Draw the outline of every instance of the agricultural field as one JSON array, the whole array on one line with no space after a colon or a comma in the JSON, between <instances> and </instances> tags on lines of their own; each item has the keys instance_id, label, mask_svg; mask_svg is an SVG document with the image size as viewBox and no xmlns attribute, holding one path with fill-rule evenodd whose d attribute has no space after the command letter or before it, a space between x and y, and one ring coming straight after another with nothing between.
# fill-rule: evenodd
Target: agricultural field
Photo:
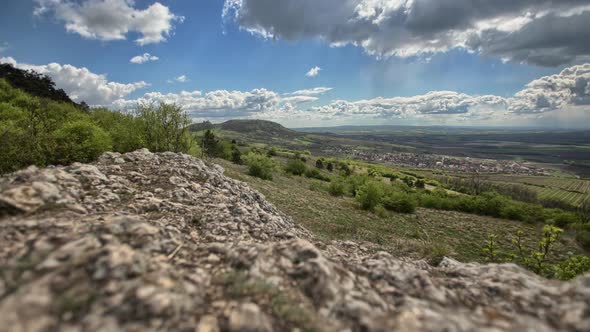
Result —
<instances>
[{"instance_id":1,"label":"agricultural field","mask_svg":"<svg viewBox=\"0 0 590 332\"><path fill-rule=\"evenodd\" d=\"M590 180L555 177L527 177L500 175L489 176L488 179L495 182L516 183L525 185L538 193L540 199L558 199L578 207L585 199L590 199Z\"/></svg>"},{"instance_id":2,"label":"agricultural field","mask_svg":"<svg viewBox=\"0 0 590 332\"><path fill-rule=\"evenodd\" d=\"M590 199L590 180L586 179L578 179L570 175L569 177L561 176L525 176L501 174L481 175L480 180L500 184L519 184L524 186L537 192L539 199L556 199L575 206L579 206L586 200ZM443 177L448 176L468 179L472 175L463 173L445 172L438 170L412 169L412 172L428 177Z\"/></svg>"}]
</instances>

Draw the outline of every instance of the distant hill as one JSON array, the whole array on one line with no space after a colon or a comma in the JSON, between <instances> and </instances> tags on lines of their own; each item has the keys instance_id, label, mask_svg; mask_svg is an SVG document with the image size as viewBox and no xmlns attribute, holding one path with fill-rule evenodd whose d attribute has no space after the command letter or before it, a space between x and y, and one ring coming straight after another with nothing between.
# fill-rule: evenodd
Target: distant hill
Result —
<instances>
[{"instance_id":1,"label":"distant hill","mask_svg":"<svg viewBox=\"0 0 590 332\"><path fill-rule=\"evenodd\" d=\"M214 129L234 132L242 134L261 136L265 137L269 136L282 137L295 137L300 136L300 134L277 123L271 121L261 120L230 120L219 124L213 124L209 121L193 124L189 127L191 131L199 131L209 129Z\"/></svg>"},{"instance_id":2,"label":"distant hill","mask_svg":"<svg viewBox=\"0 0 590 332\"><path fill-rule=\"evenodd\" d=\"M0 65L0 79L4 79L13 87L24 91L33 96L37 97L50 99L59 102L65 102L77 105L83 108L87 108L86 103L78 104L71 100L64 90L55 88L55 83L49 76L32 71L28 71L16 68L10 64L4 63Z\"/></svg>"}]
</instances>

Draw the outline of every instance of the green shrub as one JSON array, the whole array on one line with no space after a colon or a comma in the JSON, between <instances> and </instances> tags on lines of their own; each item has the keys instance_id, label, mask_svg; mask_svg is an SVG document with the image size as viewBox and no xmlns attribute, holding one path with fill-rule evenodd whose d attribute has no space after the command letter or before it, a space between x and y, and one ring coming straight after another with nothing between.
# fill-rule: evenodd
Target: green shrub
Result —
<instances>
[{"instance_id":1,"label":"green shrub","mask_svg":"<svg viewBox=\"0 0 590 332\"><path fill-rule=\"evenodd\" d=\"M384 198L382 203L385 208L392 211L400 213L414 213L416 209L417 202L410 195L402 193L392 193Z\"/></svg>"},{"instance_id":2,"label":"green shrub","mask_svg":"<svg viewBox=\"0 0 590 332\"><path fill-rule=\"evenodd\" d=\"M141 129L142 124L140 120L131 114L126 114L119 112L113 111L103 108L91 109L90 116L95 123L101 127L104 131L108 133L112 140L113 144L113 151L123 153L134 151L143 147L144 145L144 140Z\"/></svg>"},{"instance_id":3,"label":"green shrub","mask_svg":"<svg viewBox=\"0 0 590 332\"><path fill-rule=\"evenodd\" d=\"M590 258L586 256L581 255L577 255L571 257L566 260L561 262L555 266L555 278L562 280L569 280L574 278L579 275L583 274L590 271Z\"/></svg>"},{"instance_id":4,"label":"green shrub","mask_svg":"<svg viewBox=\"0 0 590 332\"><path fill-rule=\"evenodd\" d=\"M56 146L52 158L52 163L65 164L69 164L73 162L80 162L87 163L95 160L104 152L112 148L111 139L107 133L95 124L89 121L75 121L77 122L67 123L61 128L54 132L53 137Z\"/></svg>"},{"instance_id":5,"label":"green shrub","mask_svg":"<svg viewBox=\"0 0 590 332\"><path fill-rule=\"evenodd\" d=\"M330 182L331 179L328 177L324 175L319 171L316 169L307 169L305 172L305 176L309 178L314 178L322 181L329 182Z\"/></svg>"},{"instance_id":6,"label":"green shrub","mask_svg":"<svg viewBox=\"0 0 590 332\"><path fill-rule=\"evenodd\" d=\"M570 225L575 223L579 220L577 215L573 213L569 212L556 211L554 217L553 215L553 220L554 224L558 227L563 228Z\"/></svg>"},{"instance_id":7,"label":"green shrub","mask_svg":"<svg viewBox=\"0 0 590 332\"><path fill-rule=\"evenodd\" d=\"M252 176L260 178L266 180L272 180L272 173L275 167L275 164L272 159L264 155L259 154L250 152L243 157L244 161L248 167L248 174Z\"/></svg>"},{"instance_id":8,"label":"green shrub","mask_svg":"<svg viewBox=\"0 0 590 332\"><path fill-rule=\"evenodd\" d=\"M185 153L189 151L193 140L190 134L188 127L192 122L189 114L176 104L161 103L158 105L151 104L143 105L138 105L135 113L141 124L140 128L145 146L152 152L163 152L168 151Z\"/></svg>"},{"instance_id":9,"label":"green shrub","mask_svg":"<svg viewBox=\"0 0 590 332\"><path fill-rule=\"evenodd\" d=\"M344 196L345 192L346 189L344 184L340 181L332 181L328 187L328 193L333 196L338 197Z\"/></svg>"},{"instance_id":10,"label":"green shrub","mask_svg":"<svg viewBox=\"0 0 590 332\"><path fill-rule=\"evenodd\" d=\"M355 199L359 202L360 206L363 210L367 210L372 211L380 204L384 194L383 184L375 181L368 181L359 188L356 194Z\"/></svg>"},{"instance_id":11,"label":"green shrub","mask_svg":"<svg viewBox=\"0 0 590 332\"><path fill-rule=\"evenodd\" d=\"M303 175L306 171L306 166L304 162L303 162L299 159L294 159L289 161L285 167L285 171L293 175L299 176Z\"/></svg>"}]
</instances>

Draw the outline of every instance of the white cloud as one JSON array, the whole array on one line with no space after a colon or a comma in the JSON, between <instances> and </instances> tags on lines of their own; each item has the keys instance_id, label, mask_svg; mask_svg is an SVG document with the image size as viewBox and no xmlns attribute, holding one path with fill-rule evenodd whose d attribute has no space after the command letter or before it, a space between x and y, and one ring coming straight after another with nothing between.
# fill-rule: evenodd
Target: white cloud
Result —
<instances>
[{"instance_id":1,"label":"white cloud","mask_svg":"<svg viewBox=\"0 0 590 332\"><path fill-rule=\"evenodd\" d=\"M587 0L515 0L506 1L466 0L321 0L226 0L223 11L225 22L236 22L242 29L265 38L279 38L289 40L318 39L336 47L351 44L362 48L369 54L379 57L395 56L402 57L420 56L457 49L462 49L511 61L550 66L590 60L590 49L587 42L590 34L587 24L590 19L590 6Z\"/></svg>"},{"instance_id":2,"label":"white cloud","mask_svg":"<svg viewBox=\"0 0 590 332\"><path fill-rule=\"evenodd\" d=\"M105 74L96 74L85 68L80 68L67 64L52 63L45 65L35 65L19 63L13 58L9 57L5 58L0 58L0 63L8 63L18 68L26 70L33 70L39 73L47 75L53 79L57 87L64 90L68 94L72 100L79 102L84 101L90 105L95 105L109 106L116 100L126 97L134 91L147 87L149 84L143 81L136 82L127 84L109 81Z\"/></svg>"},{"instance_id":3,"label":"white cloud","mask_svg":"<svg viewBox=\"0 0 590 332\"><path fill-rule=\"evenodd\" d=\"M590 110L590 63L571 67L565 69L558 74L549 76L542 77L527 84L526 88L516 94L510 103L510 111L516 113L543 113L561 109L567 106L585 106Z\"/></svg>"},{"instance_id":4,"label":"white cloud","mask_svg":"<svg viewBox=\"0 0 590 332\"><path fill-rule=\"evenodd\" d=\"M285 94L288 95L302 95L306 96L319 95L323 94L332 90L333 90L333 88L325 87L317 87L315 88L302 90L294 91L296 92Z\"/></svg>"},{"instance_id":5,"label":"white cloud","mask_svg":"<svg viewBox=\"0 0 590 332\"><path fill-rule=\"evenodd\" d=\"M108 41L117 40L124 40L131 31L142 35L135 41L140 45L163 42L173 32L173 22L182 22L185 18L172 14L168 8L157 1L145 9L134 8L134 0L84 0L80 1L62 0L36 0L36 6L34 10L34 16L40 16L46 14L51 14L58 20L64 22L66 30L72 33L76 33L86 38Z\"/></svg>"},{"instance_id":6,"label":"white cloud","mask_svg":"<svg viewBox=\"0 0 590 332\"><path fill-rule=\"evenodd\" d=\"M321 70L321 68L316 66L316 67L311 68L305 75L305 76L310 77L316 77L319 73Z\"/></svg>"},{"instance_id":7,"label":"white cloud","mask_svg":"<svg viewBox=\"0 0 590 332\"><path fill-rule=\"evenodd\" d=\"M177 82L181 83L185 83L191 80L185 75L181 75L173 79L167 80L168 83L173 83Z\"/></svg>"},{"instance_id":8,"label":"white cloud","mask_svg":"<svg viewBox=\"0 0 590 332\"><path fill-rule=\"evenodd\" d=\"M144 53L143 55L139 55L134 57L130 59L130 62L136 64L142 64L151 61L156 61L160 59L156 56L154 56L149 53Z\"/></svg>"},{"instance_id":9,"label":"white cloud","mask_svg":"<svg viewBox=\"0 0 590 332\"><path fill-rule=\"evenodd\" d=\"M263 113L277 108L280 102L280 97L277 93L264 89L255 89L248 92L220 90L208 92L204 94L200 91L198 91L163 94L156 92L148 93L136 100L126 100L122 99L115 102L115 106L121 108L132 108L139 104L166 102L167 103L175 103L181 106L188 111L193 117L226 118L250 116L255 113Z\"/></svg>"}]
</instances>

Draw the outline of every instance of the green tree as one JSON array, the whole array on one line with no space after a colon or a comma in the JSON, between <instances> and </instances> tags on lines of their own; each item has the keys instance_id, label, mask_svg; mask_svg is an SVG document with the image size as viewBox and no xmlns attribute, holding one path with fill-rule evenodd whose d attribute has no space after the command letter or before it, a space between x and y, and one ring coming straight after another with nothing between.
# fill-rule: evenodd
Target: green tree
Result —
<instances>
[{"instance_id":1,"label":"green tree","mask_svg":"<svg viewBox=\"0 0 590 332\"><path fill-rule=\"evenodd\" d=\"M213 132L209 129L207 129L204 134L204 136L202 142L202 149L206 156L211 157L215 157L217 153L218 149L218 142Z\"/></svg>"},{"instance_id":2,"label":"green tree","mask_svg":"<svg viewBox=\"0 0 590 332\"><path fill-rule=\"evenodd\" d=\"M192 138L189 132L189 127L191 120L188 114L179 106L175 104L161 103L157 106L150 104L138 105L136 111L136 115L141 121L141 129L144 140L145 147L154 152L162 152L167 151L188 153L192 144Z\"/></svg>"},{"instance_id":3,"label":"green tree","mask_svg":"<svg viewBox=\"0 0 590 332\"><path fill-rule=\"evenodd\" d=\"M232 145L231 160L234 164L241 165L242 163L242 154L238 147L234 145Z\"/></svg>"}]
</instances>

